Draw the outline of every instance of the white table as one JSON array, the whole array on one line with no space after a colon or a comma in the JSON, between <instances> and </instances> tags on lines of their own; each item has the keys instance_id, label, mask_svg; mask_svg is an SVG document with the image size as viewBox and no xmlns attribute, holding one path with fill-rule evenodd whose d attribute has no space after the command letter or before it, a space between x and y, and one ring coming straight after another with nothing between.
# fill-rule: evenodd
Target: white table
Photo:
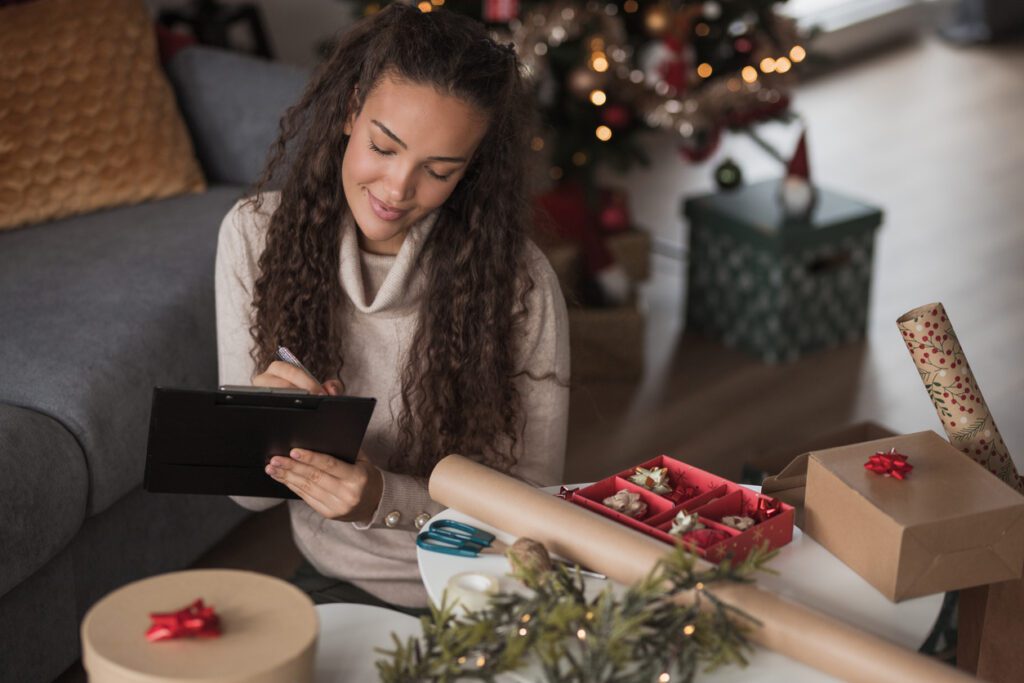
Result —
<instances>
[{"instance_id":1,"label":"white table","mask_svg":"<svg viewBox=\"0 0 1024 683\"><path fill-rule=\"evenodd\" d=\"M918 649L929 633L940 610L943 598L941 594L908 600L897 604L890 602L858 575L812 539L795 527L793 541L782 548L770 565L779 575L761 574L758 579L760 585L779 594L911 649ZM510 567L506 557L494 555L466 558L416 549L420 573L431 600L438 604L450 577L461 572L476 571L500 577L501 590L514 590L517 583L508 577ZM747 669L730 667L708 675L699 675L697 680L727 683L751 680L751 673L756 670L756 680L768 683L816 683L835 679L778 654L758 648ZM433 519L449 519L468 523L493 533L503 542L512 543L514 538L469 516L449 509L437 515ZM597 594L606 584L604 580L587 579L587 594Z\"/></svg>"},{"instance_id":2,"label":"white table","mask_svg":"<svg viewBox=\"0 0 1024 683\"><path fill-rule=\"evenodd\" d=\"M336 603L316 606L316 610L320 621L320 630L314 665L314 683L364 683L379 680L375 664L382 657L375 648L393 649L393 633L403 642L412 636L419 636L422 632L418 619L394 610L368 605ZM521 683L522 678L504 675L496 677L496 683Z\"/></svg>"},{"instance_id":3,"label":"white table","mask_svg":"<svg viewBox=\"0 0 1024 683\"><path fill-rule=\"evenodd\" d=\"M317 606L316 610L320 621L320 631L315 658L314 683L361 683L378 679L375 663L380 657L375 648L393 648L391 634L395 633L403 641L409 637L420 635L421 631L418 619L400 612L375 606L337 603Z\"/></svg>"}]
</instances>

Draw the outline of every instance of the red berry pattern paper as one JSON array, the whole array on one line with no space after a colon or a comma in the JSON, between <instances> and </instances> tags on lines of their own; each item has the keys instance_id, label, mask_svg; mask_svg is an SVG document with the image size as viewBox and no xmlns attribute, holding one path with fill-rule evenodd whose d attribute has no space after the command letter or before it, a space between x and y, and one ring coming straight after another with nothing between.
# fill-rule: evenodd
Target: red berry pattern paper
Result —
<instances>
[{"instance_id":1,"label":"red berry pattern paper","mask_svg":"<svg viewBox=\"0 0 1024 683\"><path fill-rule=\"evenodd\" d=\"M951 324L941 303L933 303L910 311L899 318L897 324L948 437L952 445L966 454L1018 491L1024 494L1024 481L1018 473L986 403Z\"/></svg>"}]
</instances>

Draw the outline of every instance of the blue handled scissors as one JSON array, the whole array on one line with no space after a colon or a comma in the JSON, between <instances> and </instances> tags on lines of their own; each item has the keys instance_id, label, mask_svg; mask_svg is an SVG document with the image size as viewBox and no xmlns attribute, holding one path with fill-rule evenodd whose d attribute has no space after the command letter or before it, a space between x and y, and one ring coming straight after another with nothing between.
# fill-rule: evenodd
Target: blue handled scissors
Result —
<instances>
[{"instance_id":1,"label":"blue handled scissors","mask_svg":"<svg viewBox=\"0 0 1024 683\"><path fill-rule=\"evenodd\" d=\"M417 536L416 545L424 550L465 557L476 557L481 554L504 554L508 547L505 543L498 541L494 535L467 524L452 520L436 520Z\"/></svg>"}]
</instances>

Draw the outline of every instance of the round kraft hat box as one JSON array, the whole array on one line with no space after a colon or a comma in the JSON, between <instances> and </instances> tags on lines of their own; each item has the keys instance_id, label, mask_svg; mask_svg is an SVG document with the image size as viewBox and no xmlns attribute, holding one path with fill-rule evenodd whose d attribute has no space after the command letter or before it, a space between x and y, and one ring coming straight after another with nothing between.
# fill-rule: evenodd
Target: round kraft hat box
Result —
<instances>
[{"instance_id":1,"label":"round kraft hat box","mask_svg":"<svg viewBox=\"0 0 1024 683\"><path fill-rule=\"evenodd\" d=\"M207 569L174 572L143 579L117 589L96 603L86 614L81 627L83 661L90 683L308 683L312 682L319 623L313 603L301 590L280 579L248 571ZM151 641L145 636L152 623L150 613L174 613L193 604L198 599L216 611L221 633L218 637L188 637Z\"/></svg>"}]
</instances>

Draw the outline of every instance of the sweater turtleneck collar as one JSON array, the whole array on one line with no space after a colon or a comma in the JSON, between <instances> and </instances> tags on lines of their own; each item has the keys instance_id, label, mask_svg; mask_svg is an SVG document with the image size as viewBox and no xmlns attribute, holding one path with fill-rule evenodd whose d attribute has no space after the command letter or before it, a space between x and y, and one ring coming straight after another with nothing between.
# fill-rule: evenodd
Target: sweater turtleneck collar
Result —
<instances>
[{"instance_id":1,"label":"sweater turtleneck collar","mask_svg":"<svg viewBox=\"0 0 1024 683\"><path fill-rule=\"evenodd\" d=\"M391 257L364 253L359 249L358 230L350 212L346 216L342 228L340 243L340 277L342 288L356 310L368 314L402 314L411 306L418 304L426 285L426 279L418 266L422 246L436 222L438 213L436 209L411 226L397 255ZM372 282L383 282L374 294L366 291L367 278ZM364 273L364 269L371 269L378 272Z\"/></svg>"}]
</instances>

